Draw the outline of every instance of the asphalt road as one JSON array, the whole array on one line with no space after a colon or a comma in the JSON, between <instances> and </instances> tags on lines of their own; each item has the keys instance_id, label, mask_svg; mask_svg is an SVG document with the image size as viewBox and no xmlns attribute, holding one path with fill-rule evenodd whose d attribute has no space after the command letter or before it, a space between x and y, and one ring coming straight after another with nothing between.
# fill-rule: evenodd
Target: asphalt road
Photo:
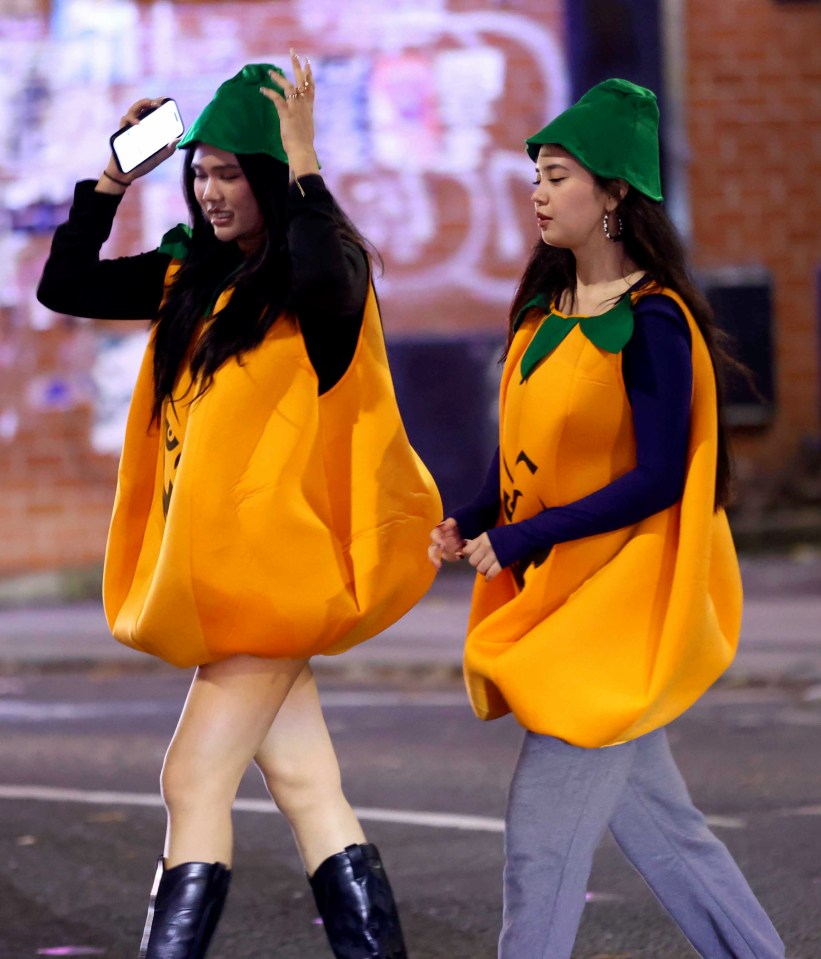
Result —
<instances>
[{"instance_id":1,"label":"asphalt road","mask_svg":"<svg viewBox=\"0 0 821 959\"><path fill-rule=\"evenodd\" d=\"M0 959L55 955L132 959L136 956L154 860L162 845L164 818L157 796L157 775L188 681L172 670L137 675L110 667L83 674L0 677ZM326 686L322 689L327 718L339 752L348 796L361 811L368 837L379 844L398 897L411 959L492 959L500 920L501 826L507 785L522 734L509 719L483 725L471 716L458 684L422 688ZM671 742L694 797L732 851L787 942L790 959L817 959L821 954L821 768L817 755L821 720L821 689L716 689L671 728ZM235 818L237 848L233 891L209 959L319 959L329 955L287 826L269 807L259 778L251 771L243 785ZM575 959L686 959L695 955L608 839L597 856Z\"/></svg>"}]
</instances>

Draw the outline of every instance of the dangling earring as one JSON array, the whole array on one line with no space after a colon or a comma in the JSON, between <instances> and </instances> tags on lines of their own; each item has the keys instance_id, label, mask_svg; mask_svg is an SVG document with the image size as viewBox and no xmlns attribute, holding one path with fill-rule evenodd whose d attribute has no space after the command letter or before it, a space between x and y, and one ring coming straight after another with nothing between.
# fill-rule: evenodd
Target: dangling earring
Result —
<instances>
[{"instance_id":1,"label":"dangling earring","mask_svg":"<svg viewBox=\"0 0 821 959\"><path fill-rule=\"evenodd\" d=\"M609 214L605 213L603 217L603 230L606 238L612 242L621 242L623 235L623 225L621 217L617 214L616 218L618 222L618 233L614 235L611 234L609 230Z\"/></svg>"}]
</instances>

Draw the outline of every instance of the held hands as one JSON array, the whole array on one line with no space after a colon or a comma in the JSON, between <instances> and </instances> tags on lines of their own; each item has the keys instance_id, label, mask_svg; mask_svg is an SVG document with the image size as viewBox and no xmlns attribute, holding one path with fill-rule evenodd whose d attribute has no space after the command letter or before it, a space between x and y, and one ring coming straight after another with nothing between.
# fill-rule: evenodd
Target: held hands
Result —
<instances>
[{"instance_id":1,"label":"held hands","mask_svg":"<svg viewBox=\"0 0 821 959\"><path fill-rule=\"evenodd\" d=\"M490 581L502 571L487 533L483 533L475 539L467 540L461 552L463 557L467 559L479 574L483 574L486 581Z\"/></svg>"},{"instance_id":2,"label":"held hands","mask_svg":"<svg viewBox=\"0 0 821 959\"><path fill-rule=\"evenodd\" d=\"M473 540L466 540L462 538L455 519L447 518L430 532L431 544L428 549L428 557L437 570L441 568L442 560L453 562L466 558L475 569L489 581L502 571L488 536L485 532Z\"/></svg>"},{"instance_id":3,"label":"held hands","mask_svg":"<svg viewBox=\"0 0 821 959\"><path fill-rule=\"evenodd\" d=\"M294 73L294 84L277 73L271 73L272 81L282 88L284 96L269 87L262 87L259 92L273 102L279 116L282 145L288 156L292 174L297 177L320 172L314 148L314 110L315 88L310 61L306 59L303 65L295 51L291 50L291 62Z\"/></svg>"},{"instance_id":4,"label":"held hands","mask_svg":"<svg viewBox=\"0 0 821 959\"><path fill-rule=\"evenodd\" d=\"M428 549L428 556L430 561L437 569L441 569L442 561L455 562L462 559L462 549L466 542L461 536L455 519L447 518L437 525L430 533L431 543Z\"/></svg>"}]
</instances>

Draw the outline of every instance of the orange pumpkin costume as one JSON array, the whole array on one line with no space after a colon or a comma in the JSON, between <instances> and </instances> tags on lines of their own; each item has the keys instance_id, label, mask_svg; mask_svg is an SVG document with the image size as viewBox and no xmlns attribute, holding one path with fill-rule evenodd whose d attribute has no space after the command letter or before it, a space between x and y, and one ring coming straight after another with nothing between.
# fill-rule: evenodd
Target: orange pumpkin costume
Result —
<instances>
[{"instance_id":1,"label":"orange pumpkin costume","mask_svg":"<svg viewBox=\"0 0 821 959\"><path fill-rule=\"evenodd\" d=\"M674 299L685 315L692 338L693 380L690 434L684 492L680 502L629 527L553 546L544 562L528 566L521 590L509 568L489 582L477 577L465 651L465 676L473 709L481 719L492 719L511 711L525 728L588 748L628 741L667 724L691 705L731 663L737 645L741 618L741 583L735 552L724 511L714 511L717 440L715 375L706 345L688 308L676 293L647 284L632 297L661 292ZM514 521L528 518L547 507L572 502L608 484L635 466L635 447L630 407L621 373L621 354L596 348L577 324L527 378L520 375L523 357L546 318L543 311L530 311L515 334L506 362L500 390L501 491L517 501ZM524 468L522 454L539 469ZM591 444L602 454L590 457Z\"/></svg>"},{"instance_id":2,"label":"orange pumpkin costume","mask_svg":"<svg viewBox=\"0 0 821 959\"><path fill-rule=\"evenodd\" d=\"M370 287L354 360L340 381L322 396L298 326L289 316L280 317L257 349L219 369L209 390L200 397L187 372L182 374L173 403L166 403L163 427L149 426L153 399L152 345L146 351L131 405L106 556L103 595L108 624L117 640L180 666L198 665L241 653L263 657L306 658L318 653L338 653L378 633L399 618L427 591L434 574L425 556L429 529L441 518L441 503L432 478L409 444L395 400L375 294ZM231 293L225 292L215 306L217 313ZM172 261L166 283L180 265Z\"/></svg>"}]
</instances>

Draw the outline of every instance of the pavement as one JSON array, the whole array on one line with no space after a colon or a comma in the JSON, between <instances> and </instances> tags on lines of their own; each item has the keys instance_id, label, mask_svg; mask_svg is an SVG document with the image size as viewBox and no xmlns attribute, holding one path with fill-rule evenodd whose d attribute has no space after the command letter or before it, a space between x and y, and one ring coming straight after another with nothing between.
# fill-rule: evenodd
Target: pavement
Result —
<instances>
[{"instance_id":1,"label":"pavement","mask_svg":"<svg viewBox=\"0 0 821 959\"><path fill-rule=\"evenodd\" d=\"M737 658L721 681L736 685L792 685L821 687L821 551L806 546L787 555L742 557L742 574L745 585L744 620ZM379 636L339 656L314 658L313 663L317 676L358 681L391 680L433 684L460 676L461 656L473 577L460 568L445 568L427 595L403 618ZM37 672L108 668L129 670L172 669L166 664L116 643L110 636L98 601L0 609L0 673Z\"/></svg>"}]
</instances>

